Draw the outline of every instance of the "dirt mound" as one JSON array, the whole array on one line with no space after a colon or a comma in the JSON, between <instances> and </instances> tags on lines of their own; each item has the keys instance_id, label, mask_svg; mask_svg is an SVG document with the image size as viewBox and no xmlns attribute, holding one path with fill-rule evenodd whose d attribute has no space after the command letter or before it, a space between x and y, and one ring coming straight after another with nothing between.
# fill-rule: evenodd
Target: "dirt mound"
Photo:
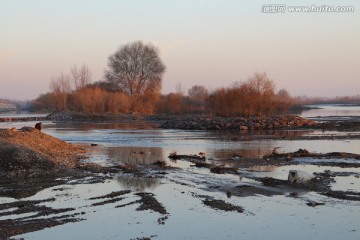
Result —
<instances>
[{"instance_id":1,"label":"dirt mound","mask_svg":"<svg viewBox=\"0 0 360 240\"><path fill-rule=\"evenodd\" d=\"M21 129L0 129L0 178L16 176L28 176L26 177L51 175L68 169L75 168L78 164L80 156L79 154L84 152L80 147L67 143L30 127L25 127Z\"/></svg>"}]
</instances>

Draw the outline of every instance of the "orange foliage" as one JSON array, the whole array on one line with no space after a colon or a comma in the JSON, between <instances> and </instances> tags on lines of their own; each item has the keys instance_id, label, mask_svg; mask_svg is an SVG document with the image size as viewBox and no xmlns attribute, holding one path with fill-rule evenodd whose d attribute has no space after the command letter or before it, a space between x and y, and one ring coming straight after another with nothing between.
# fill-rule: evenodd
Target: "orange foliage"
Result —
<instances>
[{"instance_id":1,"label":"orange foliage","mask_svg":"<svg viewBox=\"0 0 360 240\"><path fill-rule=\"evenodd\" d=\"M276 114L284 114L291 103L291 99L286 90L282 90L277 94L275 94L275 86L272 80L267 77L266 73L257 73L246 82L236 82L231 87L218 89L213 92L210 97L210 103L213 113L220 116L242 116L246 117L257 116L257 117L264 116L270 116Z\"/></svg>"},{"instance_id":2,"label":"orange foliage","mask_svg":"<svg viewBox=\"0 0 360 240\"><path fill-rule=\"evenodd\" d=\"M130 94L123 91L117 91L112 85L107 82L101 82L90 85L86 81L71 92L70 80L70 76L62 74L53 80L51 84L52 93L47 95L41 96L36 103L39 106L48 106L55 105L58 110L70 110L88 113L102 113L106 112L115 113L133 113L152 114L156 113L165 114L184 114L191 113L210 114L228 117L235 116L254 117L269 116L277 114L285 114L290 106L292 99L286 90L282 89L277 93L275 93L275 85L273 81L268 78L265 72L263 73L256 73L245 82L236 82L229 87L224 87L217 89L210 93L204 86L196 85L189 89L188 94L185 96L180 84L178 92L165 95L161 95L161 85L157 84L150 85L139 94ZM76 83L80 81L81 74L75 68L72 72L75 80L79 79ZM88 73L83 76L90 76Z\"/></svg>"}]
</instances>

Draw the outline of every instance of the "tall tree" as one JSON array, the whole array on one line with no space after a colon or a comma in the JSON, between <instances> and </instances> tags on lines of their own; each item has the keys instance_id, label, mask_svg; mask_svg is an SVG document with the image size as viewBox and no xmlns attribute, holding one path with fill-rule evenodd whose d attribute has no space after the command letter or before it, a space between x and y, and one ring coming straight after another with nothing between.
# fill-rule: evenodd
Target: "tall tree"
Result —
<instances>
[{"instance_id":1,"label":"tall tree","mask_svg":"<svg viewBox=\"0 0 360 240\"><path fill-rule=\"evenodd\" d=\"M193 85L188 91L188 99L187 97L188 103L188 109L192 112L204 112L207 110L209 97L209 92L204 86L200 85Z\"/></svg>"},{"instance_id":2,"label":"tall tree","mask_svg":"<svg viewBox=\"0 0 360 240\"><path fill-rule=\"evenodd\" d=\"M165 71L165 66L162 62L159 56L159 52L157 48L151 44L146 45L140 41L124 44L112 55L109 57L108 65L109 69L105 71L105 77L109 84L117 88L117 90L121 91L133 96L140 96L149 91L159 91L161 88L161 84L162 76Z\"/></svg>"},{"instance_id":3,"label":"tall tree","mask_svg":"<svg viewBox=\"0 0 360 240\"><path fill-rule=\"evenodd\" d=\"M267 76L266 72L262 72L264 73L256 73L251 77L249 79L246 84L248 84L251 90L252 94L252 100L254 104L255 108L255 112L258 117L262 115L271 115L271 114L274 109L273 102L275 94L275 85L273 81Z\"/></svg>"},{"instance_id":4,"label":"tall tree","mask_svg":"<svg viewBox=\"0 0 360 240\"><path fill-rule=\"evenodd\" d=\"M71 87L70 76L62 73L57 77L53 77L50 86L51 91L54 93L56 104L56 108L59 110L67 110L68 96L69 95L71 91Z\"/></svg>"},{"instance_id":5,"label":"tall tree","mask_svg":"<svg viewBox=\"0 0 360 240\"><path fill-rule=\"evenodd\" d=\"M88 67L88 66L84 64L79 70L76 65L73 66L70 71L71 73L72 79L74 83L76 91L87 86L91 81L91 72Z\"/></svg>"},{"instance_id":6,"label":"tall tree","mask_svg":"<svg viewBox=\"0 0 360 240\"><path fill-rule=\"evenodd\" d=\"M193 85L188 91L188 95L193 98L196 98L204 100L208 97L209 93L207 89L204 86L200 85Z\"/></svg>"}]
</instances>

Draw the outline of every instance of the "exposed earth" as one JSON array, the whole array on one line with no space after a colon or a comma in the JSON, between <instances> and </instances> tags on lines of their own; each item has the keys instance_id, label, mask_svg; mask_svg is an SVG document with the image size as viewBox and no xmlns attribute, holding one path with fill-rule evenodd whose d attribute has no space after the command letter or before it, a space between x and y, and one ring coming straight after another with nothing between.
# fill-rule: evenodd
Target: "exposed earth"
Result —
<instances>
[{"instance_id":1,"label":"exposed earth","mask_svg":"<svg viewBox=\"0 0 360 240\"><path fill-rule=\"evenodd\" d=\"M60 174L66 170L74 168L78 165L81 154L85 152L81 147L70 144L46 134L34 128L28 127L24 127L20 129L0 129L0 178L10 178L16 176L30 177L51 176L54 174Z\"/></svg>"}]
</instances>

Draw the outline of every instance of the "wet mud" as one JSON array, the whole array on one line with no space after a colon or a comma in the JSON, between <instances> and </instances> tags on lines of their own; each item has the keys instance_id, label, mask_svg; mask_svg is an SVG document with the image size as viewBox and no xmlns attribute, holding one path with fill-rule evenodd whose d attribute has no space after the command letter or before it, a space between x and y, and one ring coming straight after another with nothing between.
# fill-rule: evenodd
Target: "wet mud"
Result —
<instances>
[{"instance_id":1,"label":"wet mud","mask_svg":"<svg viewBox=\"0 0 360 240\"><path fill-rule=\"evenodd\" d=\"M116 202L124 200L124 197L118 197L127 194L128 194L132 191L128 190L124 190L122 191L112 192L112 193L101 196L90 198L88 199L91 200L107 199L109 200L105 200L98 202L94 203L90 206L99 206L108 204L112 203L116 203Z\"/></svg>"},{"instance_id":2,"label":"wet mud","mask_svg":"<svg viewBox=\"0 0 360 240\"><path fill-rule=\"evenodd\" d=\"M292 197L297 197L307 192L314 192L332 198L347 200L360 201L360 193L352 191L332 191L331 184L335 182L335 177L347 177L352 176L359 179L359 172L337 172L326 170L323 172L314 172L312 180L296 183L288 180L278 179L271 177L256 177L250 172L244 172L244 167L248 168L259 166L281 166L303 164L301 161L295 163L293 159L315 159L312 161L306 161L306 164L345 168L353 168L355 169L360 167L359 154L341 152L319 153L312 153L304 149L299 149L298 151L287 153L278 153L275 148L272 153L263 157L262 159L254 159L244 158L221 160L222 165L215 165L219 163L209 163L206 159L199 162L195 156L186 156L182 155L178 159L189 161L195 163L194 167L205 168L209 168L211 173L220 174L229 174L239 176L240 184L224 184L214 185L205 183L205 187L210 191L216 191L225 193L229 197L235 196L240 197L246 197L260 195L266 196L285 195ZM334 161L335 162L321 162L321 159L352 159L355 161L347 163ZM179 181L172 180L179 184L196 187L196 180L192 181L195 185ZM324 204L312 201L307 204L313 207ZM242 183L243 178L255 181L251 183ZM214 203L220 203L217 201L207 201L207 204ZM224 166L224 162L229 166Z\"/></svg>"},{"instance_id":3,"label":"wet mud","mask_svg":"<svg viewBox=\"0 0 360 240\"><path fill-rule=\"evenodd\" d=\"M115 208L120 208L128 206L135 204L141 204L136 209L136 211L144 211L148 210L159 213L162 216L157 219L158 224L160 225L164 225L166 221L169 217L169 214L161 203L157 201L154 194L150 193L142 192L140 193L135 193L135 195L140 197L140 199L129 203L115 206Z\"/></svg>"},{"instance_id":4,"label":"wet mud","mask_svg":"<svg viewBox=\"0 0 360 240\"><path fill-rule=\"evenodd\" d=\"M272 153L264 156L263 158L265 159L282 160L291 160L295 158L305 157L314 158L338 159L343 158L360 160L360 154L349 153L343 152L339 152L321 153L317 153L309 152L308 150L304 149L300 149L294 152L284 153L278 153L275 148Z\"/></svg>"},{"instance_id":5,"label":"wet mud","mask_svg":"<svg viewBox=\"0 0 360 240\"><path fill-rule=\"evenodd\" d=\"M14 216L0 221L0 239L6 239L12 236L40 230L47 228L86 220L87 213L92 212L96 212L97 207L107 205L111 205L115 208L125 207L131 205L138 205L136 211L144 211L149 210L160 214L156 221L161 225L165 224L166 220L168 219L169 215L165 208L156 198L155 194L144 192L136 192L134 193L130 190L122 190L99 196L86 199L83 207L73 208L54 208L45 206L46 203L56 202L58 197L62 197L67 195L60 193L67 190L63 187L53 188L54 197L49 199L24 201L22 200L0 204L0 217ZM99 175L90 175L85 179L68 179L61 181L56 181L46 187L62 184L72 185L100 183L105 181L110 178ZM26 196L33 195L42 190L41 186L31 185L34 188L29 190L30 194ZM140 199L124 204L118 204L129 198L136 197ZM21 192L21 186L12 185L18 188L16 192ZM21 198L23 196L15 195Z\"/></svg>"},{"instance_id":6,"label":"wet mud","mask_svg":"<svg viewBox=\"0 0 360 240\"><path fill-rule=\"evenodd\" d=\"M216 210L228 212L232 212L232 211L240 213L242 213L244 212L244 208L241 207L230 203L225 202L224 200L216 199L210 196L206 195L200 195L193 193L193 196L202 199L202 202L204 205Z\"/></svg>"},{"instance_id":7,"label":"wet mud","mask_svg":"<svg viewBox=\"0 0 360 240\"><path fill-rule=\"evenodd\" d=\"M293 163L292 161L300 158L304 158L308 159L307 163L309 164L325 166L336 166L344 168L349 167L360 168L360 154L351 153L343 152L318 153L310 152L305 149L300 149L294 152L282 153L278 153L275 148L272 153L264 156L263 155L263 159L268 160L279 161ZM354 161L336 161L336 159L341 159L352 160ZM333 160L335 161L324 161L327 160ZM311 159L315 159L312 162Z\"/></svg>"},{"instance_id":8,"label":"wet mud","mask_svg":"<svg viewBox=\"0 0 360 240\"><path fill-rule=\"evenodd\" d=\"M360 193L355 191L335 191L331 189L331 184L336 177L352 176L357 177L359 172L343 172L327 171L314 173L314 179L305 183L295 184L285 180L268 177L257 177L250 171L246 171L237 163L237 167L231 167L234 162L233 158L226 162L227 166L210 161L203 157L199 158L194 155L190 157L183 155L174 161L188 161L195 163L194 167L209 169L209 174L225 174L237 176L239 180L238 183L229 184L223 183L215 184L210 180L196 180L196 173L189 182L177 177L179 168L167 167L162 164L154 164L134 166L121 165L105 167L94 164L79 167L80 177L70 176L66 178L48 179L31 179L34 181L1 182L2 196L12 197L21 200L8 203L0 204L0 217L13 216L20 216L14 219L10 218L0 221L1 233L0 237L4 239L21 234L68 223L86 220L87 212L96 211L96 207L108 205L118 209L133 205L137 206L135 211L148 211L159 214L155 221L160 225L164 225L170 216L170 214L153 193L141 191L147 187L142 186L142 178L151 180L161 178L174 183L196 189L201 188L209 192L222 192L228 198L234 197L269 196L283 195L296 198L307 192L315 192L330 198L354 201L360 201ZM53 192L62 192L67 189L55 186L87 184L104 182L119 177L123 183L128 178L141 184L133 190L128 189L88 198L83 208L52 208L43 205L48 202L56 201L56 198L33 201L23 201L22 198L31 196L46 188L55 187ZM322 154L309 152L303 149L290 153L279 153L275 151L270 155L257 160L236 159L240 162L249 161L244 166L249 167L264 163L280 166L292 163L293 159L307 157L318 158L352 158L357 160L359 156L356 154L335 152ZM204 205L218 211L225 211L243 213L244 208L210 196L202 196L194 193L193 198L198 198ZM311 200L306 203L309 207L318 207L326 203ZM134 197L139 199L128 202ZM172 175L173 179L168 178L168 174ZM28 214L29 216L20 217L24 214ZM340 163L333 164L341 167Z\"/></svg>"},{"instance_id":9,"label":"wet mud","mask_svg":"<svg viewBox=\"0 0 360 240\"><path fill-rule=\"evenodd\" d=\"M222 200L210 199L206 199L204 200L203 201L204 205L205 205L217 210L228 211L235 211L240 213L244 212L244 209L241 207L233 205L234 204L226 203L226 202Z\"/></svg>"},{"instance_id":10,"label":"wet mud","mask_svg":"<svg viewBox=\"0 0 360 240\"><path fill-rule=\"evenodd\" d=\"M16 219L8 219L0 221L0 239L6 239L9 237L20 234L39 230L50 227L52 227L72 222L77 222L83 220L78 216L82 213L77 213L69 214L76 209L72 208L62 208L56 209L44 206L43 204L48 202L55 201L55 197L50 199L39 200L33 201L21 201L9 203L0 204L0 216L15 215L30 215L28 216L20 217Z\"/></svg>"},{"instance_id":11,"label":"wet mud","mask_svg":"<svg viewBox=\"0 0 360 240\"><path fill-rule=\"evenodd\" d=\"M337 199L347 200L356 201L360 201L360 192L346 191L328 191L320 194Z\"/></svg>"}]
</instances>

